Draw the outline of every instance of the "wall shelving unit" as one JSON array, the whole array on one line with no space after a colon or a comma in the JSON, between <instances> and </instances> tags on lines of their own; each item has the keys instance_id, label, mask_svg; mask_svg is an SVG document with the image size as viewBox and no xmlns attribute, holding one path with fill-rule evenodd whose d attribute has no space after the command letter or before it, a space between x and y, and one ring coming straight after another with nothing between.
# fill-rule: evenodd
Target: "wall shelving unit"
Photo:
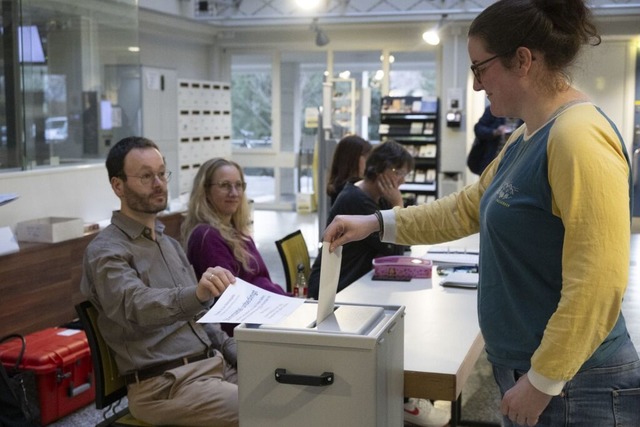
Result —
<instances>
[{"instance_id":1,"label":"wall shelving unit","mask_svg":"<svg viewBox=\"0 0 640 427\"><path fill-rule=\"evenodd\" d=\"M216 157L231 158L231 96L230 83L210 81L178 79L178 131L179 147L178 151L179 165L179 194L185 194L191 191L193 178L201 164L207 160Z\"/></svg>"},{"instance_id":2,"label":"wall shelving unit","mask_svg":"<svg viewBox=\"0 0 640 427\"><path fill-rule=\"evenodd\" d=\"M397 97L386 96L382 98L381 115L379 130L381 142L392 139L401 144L414 156L415 162L414 170L410 171L405 179L405 183L400 188L406 205L427 203L436 199L438 192L439 158L440 143L439 136L439 102L437 98L431 97L424 98L411 96Z\"/></svg>"},{"instance_id":3,"label":"wall shelving unit","mask_svg":"<svg viewBox=\"0 0 640 427\"><path fill-rule=\"evenodd\" d=\"M337 140L348 134L352 134L356 133L356 102L357 94L355 86L355 79L350 79L336 78L331 80L332 84L331 105L333 135Z\"/></svg>"}]
</instances>

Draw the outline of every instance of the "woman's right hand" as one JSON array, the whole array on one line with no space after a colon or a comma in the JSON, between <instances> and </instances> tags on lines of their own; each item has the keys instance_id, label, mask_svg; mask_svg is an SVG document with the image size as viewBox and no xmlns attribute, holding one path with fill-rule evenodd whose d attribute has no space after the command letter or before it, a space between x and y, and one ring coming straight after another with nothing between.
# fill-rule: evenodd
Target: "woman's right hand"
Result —
<instances>
[{"instance_id":1,"label":"woman's right hand","mask_svg":"<svg viewBox=\"0 0 640 427\"><path fill-rule=\"evenodd\" d=\"M323 235L323 241L330 243L329 251L334 252L340 246L353 241L361 240L373 233L380 230L378 220L374 214L369 215L337 215L327 227Z\"/></svg>"},{"instance_id":2,"label":"woman's right hand","mask_svg":"<svg viewBox=\"0 0 640 427\"><path fill-rule=\"evenodd\" d=\"M405 180L399 181L398 177L390 170L388 170L384 173L377 176L376 183L383 198L394 206L403 206L403 199L399 187Z\"/></svg>"}]
</instances>

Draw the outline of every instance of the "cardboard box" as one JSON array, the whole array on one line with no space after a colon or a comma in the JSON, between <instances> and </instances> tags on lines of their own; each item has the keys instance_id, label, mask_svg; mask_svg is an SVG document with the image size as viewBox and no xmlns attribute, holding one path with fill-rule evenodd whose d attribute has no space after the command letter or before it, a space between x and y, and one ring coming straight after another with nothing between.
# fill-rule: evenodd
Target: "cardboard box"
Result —
<instances>
[{"instance_id":1,"label":"cardboard box","mask_svg":"<svg viewBox=\"0 0 640 427\"><path fill-rule=\"evenodd\" d=\"M308 213L315 212L317 208L316 205L316 199L314 193L297 193L296 202L296 206L297 212L302 213Z\"/></svg>"},{"instance_id":2,"label":"cardboard box","mask_svg":"<svg viewBox=\"0 0 640 427\"><path fill-rule=\"evenodd\" d=\"M41 424L45 426L93 402L95 398L95 389L92 360L87 338L84 331L64 328L48 328L25 336L26 347L22 362L19 367L20 370L30 370L35 371L39 398L41 415ZM13 368L22 347L21 340L11 340L0 345L0 360L6 368Z\"/></svg>"},{"instance_id":3,"label":"cardboard box","mask_svg":"<svg viewBox=\"0 0 640 427\"><path fill-rule=\"evenodd\" d=\"M16 236L18 241L54 243L72 239L82 237L84 233L84 224L82 219L78 218L46 217L27 221L19 222L16 227Z\"/></svg>"}]
</instances>

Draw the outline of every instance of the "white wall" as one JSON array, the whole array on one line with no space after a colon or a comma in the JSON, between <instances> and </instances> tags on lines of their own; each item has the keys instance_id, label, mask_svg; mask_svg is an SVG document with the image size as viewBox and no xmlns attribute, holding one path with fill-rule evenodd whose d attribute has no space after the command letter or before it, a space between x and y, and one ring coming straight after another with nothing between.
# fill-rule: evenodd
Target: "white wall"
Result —
<instances>
[{"instance_id":1,"label":"white wall","mask_svg":"<svg viewBox=\"0 0 640 427\"><path fill-rule=\"evenodd\" d=\"M451 26L449 33L443 44L439 70L440 76L439 86L441 91L439 95L441 102L440 109L441 115L440 172L456 172L464 174L466 170L466 156L465 151L467 138L466 123L476 118L470 116L465 94L471 88L467 88L470 62L467 51L467 39L466 34L469 29L465 26ZM451 96L457 92L460 94L460 106L463 113L461 127L446 127L446 114L450 108Z\"/></svg>"},{"instance_id":2,"label":"white wall","mask_svg":"<svg viewBox=\"0 0 640 427\"><path fill-rule=\"evenodd\" d=\"M586 93L594 103L601 108L616 125L623 138L630 156L632 152L634 124L634 104L636 80L635 62L638 50L633 40L623 40L605 37L600 45L592 47L585 47L572 68L572 83L580 90ZM484 110L485 95L484 91L476 92L472 90L473 81L469 80L468 113L469 120L467 124L467 154L473 141L473 125L481 116ZM465 184L477 181L478 177L467 169Z\"/></svg>"},{"instance_id":3,"label":"white wall","mask_svg":"<svg viewBox=\"0 0 640 427\"><path fill-rule=\"evenodd\" d=\"M636 81L635 69L637 49L636 44L630 40L614 40L603 39L601 45L584 49L574 67L573 74L575 86L589 95L593 102L601 108L617 126L627 146L628 152L632 154L634 101Z\"/></svg>"},{"instance_id":4,"label":"white wall","mask_svg":"<svg viewBox=\"0 0 640 427\"><path fill-rule=\"evenodd\" d=\"M150 67L171 69L176 70L178 78L184 79L205 80L210 80L210 71L209 48L205 45L190 43L184 41L171 39L171 33L162 38L156 34L146 34L142 33L139 38L140 50L140 57L141 65Z\"/></svg>"},{"instance_id":5,"label":"white wall","mask_svg":"<svg viewBox=\"0 0 640 427\"><path fill-rule=\"evenodd\" d=\"M108 180L108 175L104 163L83 166L50 168L30 171L0 174L0 193L17 193L20 197L14 201L0 207L0 226L10 226L14 231L16 222L50 216L61 217L80 217L86 222L96 222L108 219L111 215L112 210L119 208L119 200L113 193Z\"/></svg>"}]
</instances>

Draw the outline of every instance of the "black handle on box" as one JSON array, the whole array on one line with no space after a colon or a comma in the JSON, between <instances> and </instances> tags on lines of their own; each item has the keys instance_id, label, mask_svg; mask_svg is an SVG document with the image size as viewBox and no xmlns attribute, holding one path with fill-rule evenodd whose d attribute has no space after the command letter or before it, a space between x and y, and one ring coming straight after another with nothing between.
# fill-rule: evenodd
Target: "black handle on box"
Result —
<instances>
[{"instance_id":1,"label":"black handle on box","mask_svg":"<svg viewBox=\"0 0 640 427\"><path fill-rule=\"evenodd\" d=\"M275 378L277 382L284 384L289 384L313 386L327 386L333 384L334 378L334 374L331 372L324 372L318 376L308 375L288 374L286 369L280 368L275 369Z\"/></svg>"}]
</instances>

